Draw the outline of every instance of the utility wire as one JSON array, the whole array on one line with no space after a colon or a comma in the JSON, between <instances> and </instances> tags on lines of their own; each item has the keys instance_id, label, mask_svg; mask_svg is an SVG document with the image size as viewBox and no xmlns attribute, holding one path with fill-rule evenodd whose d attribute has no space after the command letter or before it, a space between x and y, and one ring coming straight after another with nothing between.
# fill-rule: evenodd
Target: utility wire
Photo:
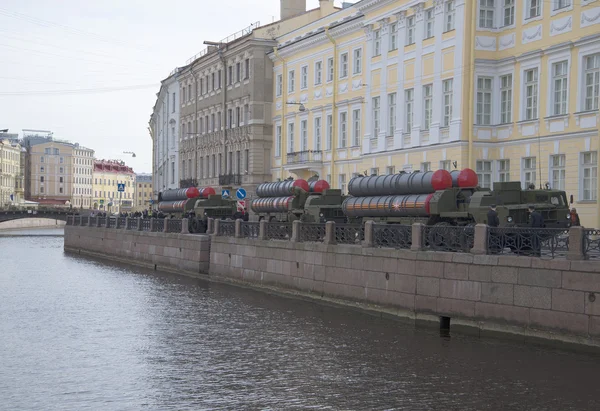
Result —
<instances>
[{"instance_id":1,"label":"utility wire","mask_svg":"<svg viewBox=\"0 0 600 411\"><path fill-rule=\"evenodd\" d=\"M0 92L0 96L27 96L38 95L42 96L47 95L51 96L62 95L91 94L111 92L137 90L155 88L159 85L157 84L148 84L144 85L137 85L121 87L114 87L83 89L61 90L32 91L12 92Z\"/></svg>"}]
</instances>

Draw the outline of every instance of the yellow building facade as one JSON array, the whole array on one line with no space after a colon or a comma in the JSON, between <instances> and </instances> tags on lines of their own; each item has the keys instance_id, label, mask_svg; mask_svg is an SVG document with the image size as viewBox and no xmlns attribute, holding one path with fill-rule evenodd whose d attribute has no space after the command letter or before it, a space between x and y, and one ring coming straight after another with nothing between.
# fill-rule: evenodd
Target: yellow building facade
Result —
<instances>
[{"instance_id":1,"label":"yellow building facade","mask_svg":"<svg viewBox=\"0 0 600 411\"><path fill-rule=\"evenodd\" d=\"M134 211L139 211L148 210L151 208L153 199L153 183L152 174L137 174L135 178L135 186L134 207Z\"/></svg>"},{"instance_id":2,"label":"yellow building facade","mask_svg":"<svg viewBox=\"0 0 600 411\"><path fill-rule=\"evenodd\" d=\"M126 166L124 162L116 160L94 160L93 182L93 209L112 214L124 212L131 212L134 206L135 192L135 175L132 168ZM124 184L124 191L119 192L119 184Z\"/></svg>"},{"instance_id":3,"label":"yellow building facade","mask_svg":"<svg viewBox=\"0 0 600 411\"><path fill-rule=\"evenodd\" d=\"M477 171L482 187L491 187L495 181L521 181L524 188L532 184L566 190L586 226L598 226L599 210L597 202L598 184L597 172L598 132L598 97L600 86L600 0L436 0L420 1L364 0L320 20L278 38L278 47L269 55L274 63L274 140L272 178L308 178L315 174L329 181L333 187L345 189L349 179L358 174L386 174L400 171L473 168Z\"/></svg>"},{"instance_id":4,"label":"yellow building facade","mask_svg":"<svg viewBox=\"0 0 600 411\"><path fill-rule=\"evenodd\" d=\"M7 207L13 205L17 205L23 201L23 179L21 163L21 146L16 142L5 139L0 139L0 208Z\"/></svg>"}]
</instances>

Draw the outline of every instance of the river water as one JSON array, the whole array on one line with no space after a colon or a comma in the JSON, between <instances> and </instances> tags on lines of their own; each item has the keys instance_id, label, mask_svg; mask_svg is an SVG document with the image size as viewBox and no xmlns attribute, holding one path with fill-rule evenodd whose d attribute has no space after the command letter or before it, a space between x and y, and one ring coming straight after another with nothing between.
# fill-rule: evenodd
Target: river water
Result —
<instances>
[{"instance_id":1,"label":"river water","mask_svg":"<svg viewBox=\"0 0 600 411\"><path fill-rule=\"evenodd\" d=\"M277 297L248 290L71 255L63 253L63 238L33 236L25 237L0 237L0 410L292 410L297 409L368 410L600 410L599 357L511 342L457 335L443 337L435 330L424 330L346 310ZM40 230L27 233L49 234L58 230Z\"/></svg>"}]
</instances>

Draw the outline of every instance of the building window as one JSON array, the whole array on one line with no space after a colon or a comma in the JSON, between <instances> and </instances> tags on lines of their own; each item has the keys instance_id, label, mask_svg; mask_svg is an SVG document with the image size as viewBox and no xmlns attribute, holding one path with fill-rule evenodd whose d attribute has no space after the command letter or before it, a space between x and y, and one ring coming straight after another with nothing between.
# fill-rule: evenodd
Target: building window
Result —
<instances>
[{"instance_id":1,"label":"building window","mask_svg":"<svg viewBox=\"0 0 600 411\"><path fill-rule=\"evenodd\" d=\"M228 84L231 85L233 84L233 66L228 66Z\"/></svg>"},{"instance_id":2,"label":"building window","mask_svg":"<svg viewBox=\"0 0 600 411\"><path fill-rule=\"evenodd\" d=\"M236 119L237 127L240 127L241 125L241 109L240 107L236 107Z\"/></svg>"},{"instance_id":3,"label":"building window","mask_svg":"<svg viewBox=\"0 0 600 411\"><path fill-rule=\"evenodd\" d=\"M341 191L342 194L345 194L346 190L346 175L344 174L339 174L338 179L339 187Z\"/></svg>"},{"instance_id":4,"label":"building window","mask_svg":"<svg viewBox=\"0 0 600 411\"><path fill-rule=\"evenodd\" d=\"M355 49L353 52L353 74L360 74L362 71L362 49Z\"/></svg>"},{"instance_id":5,"label":"building window","mask_svg":"<svg viewBox=\"0 0 600 411\"><path fill-rule=\"evenodd\" d=\"M238 62L236 64L236 82L240 82L241 80L241 64L242 63Z\"/></svg>"},{"instance_id":6,"label":"building window","mask_svg":"<svg viewBox=\"0 0 600 411\"><path fill-rule=\"evenodd\" d=\"M585 152L581 154L581 159L582 163L580 172L582 177L582 200L594 201L597 200L597 152Z\"/></svg>"},{"instance_id":7,"label":"building window","mask_svg":"<svg viewBox=\"0 0 600 411\"><path fill-rule=\"evenodd\" d=\"M565 164L566 162L565 155L553 155L550 159L550 163L551 167L550 171L551 177L551 188L558 190L565 190L565 175L566 177Z\"/></svg>"},{"instance_id":8,"label":"building window","mask_svg":"<svg viewBox=\"0 0 600 411\"><path fill-rule=\"evenodd\" d=\"M322 63L323 62L319 61L315 63L315 85L319 85L322 84Z\"/></svg>"},{"instance_id":9,"label":"building window","mask_svg":"<svg viewBox=\"0 0 600 411\"><path fill-rule=\"evenodd\" d=\"M528 19L540 16L541 8L541 4L539 3L543 0L526 0L527 3L526 8L526 19Z\"/></svg>"},{"instance_id":10,"label":"building window","mask_svg":"<svg viewBox=\"0 0 600 411\"><path fill-rule=\"evenodd\" d=\"M395 173L395 166L388 166L386 169L386 174L389 175L394 175Z\"/></svg>"},{"instance_id":11,"label":"building window","mask_svg":"<svg viewBox=\"0 0 600 411\"><path fill-rule=\"evenodd\" d=\"M494 28L494 17L495 7L494 0L479 0L479 4L480 8L479 13L479 28Z\"/></svg>"},{"instance_id":12,"label":"building window","mask_svg":"<svg viewBox=\"0 0 600 411\"><path fill-rule=\"evenodd\" d=\"M448 127L452 118L452 111L453 89L453 79L443 80L443 94L444 92L443 101L443 126Z\"/></svg>"},{"instance_id":13,"label":"building window","mask_svg":"<svg viewBox=\"0 0 600 411\"><path fill-rule=\"evenodd\" d=\"M432 120L432 93L433 85L424 85L423 88L423 97L424 121L424 125L423 130L429 130Z\"/></svg>"},{"instance_id":14,"label":"building window","mask_svg":"<svg viewBox=\"0 0 600 411\"><path fill-rule=\"evenodd\" d=\"M406 128L405 132L410 133L412 128L413 120L413 115L414 93L414 89L406 89L405 92L405 110L406 110L405 114Z\"/></svg>"},{"instance_id":15,"label":"building window","mask_svg":"<svg viewBox=\"0 0 600 411\"><path fill-rule=\"evenodd\" d=\"M329 82L333 81L334 73L334 59L332 58L328 58L327 61L327 81Z\"/></svg>"},{"instance_id":16,"label":"building window","mask_svg":"<svg viewBox=\"0 0 600 411\"><path fill-rule=\"evenodd\" d=\"M62 157L60 157L59 161L62 165L64 162L64 158Z\"/></svg>"},{"instance_id":17,"label":"building window","mask_svg":"<svg viewBox=\"0 0 600 411\"><path fill-rule=\"evenodd\" d=\"M514 4L514 0L503 0L504 4L503 13L504 26L510 26L514 24L515 10Z\"/></svg>"},{"instance_id":18,"label":"building window","mask_svg":"<svg viewBox=\"0 0 600 411\"><path fill-rule=\"evenodd\" d=\"M247 59L245 61L245 79L249 79L250 75L250 61L251 60Z\"/></svg>"},{"instance_id":19,"label":"building window","mask_svg":"<svg viewBox=\"0 0 600 411\"><path fill-rule=\"evenodd\" d=\"M553 115L557 115L566 114L568 111L567 107L568 105L567 99L568 75L568 61L563 61L558 63L553 64L552 68L553 82Z\"/></svg>"},{"instance_id":20,"label":"building window","mask_svg":"<svg viewBox=\"0 0 600 411\"><path fill-rule=\"evenodd\" d=\"M347 112L341 112L340 115L340 121L339 142L339 148L346 148L347 140Z\"/></svg>"},{"instance_id":21,"label":"building window","mask_svg":"<svg viewBox=\"0 0 600 411\"><path fill-rule=\"evenodd\" d=\"M217 75L218 73L218 78L217 83L218 89L221 89L222 87L222 70L218 70Z\"/></svg>"},{"instance_id":22,"label":"building window","mask_svg":"<svg viewBox=\"0 0 600 411\"><path fill-rule=\"evenodd\" d=\"M308 135L307 124L307 120L303 120L300 122L301 142L301 151L307 151L308 149Z\"/></svg>"},{"instance_id":23,"label":"building window","mask_svg":"<svg viewBox=\"0 0 600 411\"><path fill-rule=\"evenodd\" d=\"M485 188L491 188L492 182L492 161L477 160L476 163L476 171L478 178L480 187Z\"/></svg>"},{"instance_id":24,"label":"building window","mask_svg":"<svg viewBox=\"0 0 600 411\"><path fill-rule=\"evenodd\" d=\"M455 7L454 0L450 0L445 3L444 13L445 25L445 32L449 31L454 30L455 22Z\"/></svg>"},{"instance_id":25,"label":"building window","mask_svg":"<svg viewBox=\"0 0 600 411\"><path fill-rule=\"evenodd\" d=\"M301 67L301 89L306 89L308 86L308 66L305 66Z\"/></svg>"},{"instance_id":26,"label":"building window","mask_svg":"<svg viewBox=\"0 0 600 411\"><path fill-rule=\"evenodd\" d=\"M348 63L349 65L348 53L343 53L340 58L340 78L346 78L348 75Z\"/></svg>"},{"instance_id":27,"label":"building window","mask_svg":"<svg viewBox=\"0 0 600 411\"><path fill-rule=\"evenodd\" d=\"M504 76L500 77L501 87L501 123L503 124L512 123L512 73Z\"/></svg>"},{"instance_id":28,"label":"building window","mask_svg":"<svg viewBox=\"0 0 600 411\"><path fill-rule=\"evenodd\" d=\"M378 136L380 129L380 97L375 97L372 99L373 109L373 136L374 138Z\"/></svg>"},{"instance_id":29,"label":"building window","mask_svg":"<svg viewBox=\"0 0 600 411\"><path fill-rule=\"evenodd\" d=\"M398 47L397 42L397 24L395 23L393 24L392 24L390 28L389 39L389 51L397 50Z\"/></svg>"},{"instance_id":30,"label":"building window","mask_svg":"<svg viewBox=\"0 0 600 411\"><path fill-rule=\"evenodd\" d=\"M176 112L175 111L176 101L176 93L173 93L172 96L172 113Z\"/></svg>"},{"instance_id":31,"label":"building window","mask_svg":"<svg viewBox=\"0 0 600 411\"><path fill-rule=\"evenodd\" d=\"M375 176L379 175L379 168L371 168L370 171L370 176Z\"/></svg>"},{"instance_id":32,"label":"building window","mask_svg":"<svg viewBox=\"0 0 600 411\"><path fill-rule=\"evenodd\" d=\"M192 88L191 84L189 85L188 86L188 101L191 101L192 99Z\"/></svg>"},{"instance_id":33,"label":"building window","mask_svg":"<svg viewBox=\"0 0 600 411\"><path fill-rule=\"evenodd\" d=\"M181 102L182 104L185 103L186 99L186 90L185 86L182 86L182 100Z\"/></svg>"},{"instance_id":34,"label":"building window","mask_svg":"<svg viewBox=\"0 0 600 411\"><path fill-rule=\"evenodd\" d=\"M434 25L435 19L434 10L435 9L431 8L425 11L425 27L424 38L427 39L433 37L434 33Z\"/></svg>"},{"instance_id":35,"label":"building window","mask_svg":"<svg viewBox=\"0 0 600 411\"><path fill-rule=\"evenodd\" d=\"M423 172L427 172L431 171L431 163L429 162L422 162L420 166L420 171Z\"/></svg>"},{"instance_id":36,"label":"building window","mask_svg":"<svg viewBox=\"0 0 600 411\"><path fill-rule=\"evenodd\" d=\"M316 117L314 120L314 149L318 151L322 150L321 149L321 117Z\"/></svg>"},{"instance_id":37,"label":"building window","mask_svg":"<svg viewBox=\"0 0 600 411\"><path fill-rule=\"evenodd\" d=\"M276 78L276 92L278 97L280 97L282 94L283 83L282 74L278 74Z\"/></svg>"},{"instance_id":38,"label":"building window","mask_svg":"<svg viewBox=\"0 0 600 411\"><path fill-rule=\"evenodd\" d=\"M381 31L377 29L374 33L373 46L373 56L379 56L381 53Z\"/></svg>"},{"instance_id":39,"label":"building window","mask_svg":"<svg viewBox=\"0 0 600 411\"><path fill-rule=\"evenodd\" d=\"M352 145L356 147L360 145L360 140L361 118L361 113L360 109L357 109L353 110L353 140Z\"/></svg>"},{"instance_id":40,"label":"building window","mask_svg":"<svg viewBox=\"0 0 600 411\"><path fill-rule=\"evenodd\" d=\"M290 70L288 74L288 93L293 93L295 90L295 72L294 70Z\"/></svg>"},{"instance_id":41,"label":"building window","mask_svg":"<svg viewBox=\"0 0 600 411\"><path fill-rule=\"evenodd\" d=\"M287 152L289 153L293 153L294 151L294 123L289 123L288 126L288 148Z\"/></svg>"},{"instance_id":42,"label":"building window","mask_svg":"<svg viewBox=\"0 0 600 411\"><path fill-rule=\"evenodd\" d=\"M522 175L523 188L526 189L531 185L535 186L537 180L536 161L536 157L527 157L522 159L522 163L523 177Z\"/></svg>"},{"instance_id":43,"label":"building window","mask_svg":"<svg viewBox=\"0 0 600 411\"><path fill-rule=\"evenodd\" d=\"M332 145L333 129L333 119L331 114L327 115L326 122L327 129L326 142L326 148L327 150L331 150Z\"/></svg>"},{"instance_id":44,"label":"building window","mask_svg":"<svg viewBox=\"0 0 600 411\"><path fill-rule=\"evenodd\" d=\"M43 183L44 181L44 176L41 176L40 178L40 182Z\"/></svg>"},{"instance_id":45,"label":"building window","mask_svg":"<svg viewBox=\"0 0 600 411\"><path fill-rule=\"evenodd\" d=\"M492 94L492 78L483 77L479 77L477 81L476 116L476 125L491 125L491 116Z\"/></svg>"},{"instance_id":46,"label":"building window","mask_svg":"<svg viewBox=\"0 0 600 411\"><path fill-rule=\"evenodd\" d=\"M396 115L397 93L392 93L388 95L388 127L387 136L393 136L396 126Z\"/></svg>"},{"instance_id":47,"label":"building window","mask_svg":"<svg viewBox=\"0 0 600 411\"><path fill-rule=\"evenodd\" d=\"M450 171L451 171L451 160L444 160L440 161L440 166L439 168L443 170Z\"/></svg>"},{"instance_id":48,"label":"building window","mask_svg":"<svg viewBox=\"0 0 600 411\"><path fill-rule=\"evenodd\" d=\"M555 10L557 10L565 8L571 6L571 0L555 0L554 9Z\"/></svg>"},{"instance_id":49,"label":"building window","mask_svg":"<svg viewBox=\"0 0 600 411\"><path fill-rule=\"evenodd\" d=\"M228 109L227 114L227 127L229 128L233 128L234 121L233 120L233 111L232 109Z\"/></svg>"},{"instance_id":50,"label":"building window","mask_svg":"<svg viewBox=\"0 0 600 411\"><path fill-rule=\"evenodd\" d=\"M526 70L524 74L525 82L525 120L532 120L538 118L538 68L533 68L535 69Z\"/></svg>"},{"instance_id":51,"label":"building window","mask_svg":"<svg viewBox=\"0 0 600 411\"><path fill-rule=\"evenodd\" d=\"M40 193L44 193L44 187L40 187Z\"/></svg>"},{"instance_id":52,"label":"building window","mask_svg":"<svg viewBox=\"0 0 600 411\"><path fill-rule=\"evenodd\" d=\"M410 45L415 43L415 18L416 17L412 16L407 18L406 37L406 45Z\"/></svg>"},{"instance_id":53,"label":"building window","mask_svg":"<svg viewBox=\"0 0 600 411\"><path fill-rule=\"evenodd\" d=\"M598 100L600 92L600 53L585 58L585 111L597 110L599 108L598 104Z\"/></svg>"}]
</instances>

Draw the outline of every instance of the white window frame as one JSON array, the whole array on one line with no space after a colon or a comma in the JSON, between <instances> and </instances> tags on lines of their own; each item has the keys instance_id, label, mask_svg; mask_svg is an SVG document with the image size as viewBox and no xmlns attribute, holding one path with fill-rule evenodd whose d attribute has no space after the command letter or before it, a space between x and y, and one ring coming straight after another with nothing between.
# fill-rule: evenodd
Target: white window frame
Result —
<instances>
[{"instance_id":1,"label":"white window frame","mask_svg":"<svg viewBox=\"0 0 600 411\"><path fill-rule=\"evenodd\" d=\"M295 70L289 70L288 73L288 94L294 93L295 91Z\"/></svg>"},{"instance_id":2,"label":"white window frame","mask_svg":"<svg viewBox=\"0 0 600 411\"><path fill-rule=\"evenodd\" d=\"M287 126L288 130L287 137L287 153L293 153L295 148L294 141L294 126L295 126L294 122L288 122Z\"/></svg>"},{"instance_id":3,"label":"white window frame","mask_svg":"<svg viewBox=\"0 0 600 411\"><path fill-rule=\"evenodd\" d=\"M357 75L362 73L362 48L357 48L353 50L353 75Z\"/></svg>"},{"instance_id":4,"label":"white window frame","mask_svg":"<svg viewBox=\"0 0 600 411\"><path fill-rule=\"evenodd\" d=\"M598 166L597 155L597 151L589 151L585 152L581 152L580 155L579 182L580 181L579 197L580 201L597 201L597 182L598 174L597 170ZM586 197L586 186L590 186L588 189L589 193ZM585 177L586 170L589 170L589 176ZM590 156L588 161L588 156Z\"/></svg>"},{"instance_id":5,"label":"white window frame","mask_svg":"<svg viewBox=\"0 0 600 411\"><path fill-rule=\"evenodd\" d=\"M308 65L305 65L301 67L301 90L307 89L308 87Z\"/></svg>"},{"instance_id":6,"label":"white window frame","mask_svg":"<svg viewBox=\"0 0 600 411\"><path fill-rule=\"evenodd\" d=\"M348 52L345 52L340 54L339 78L342 79L347 78L348 76L349 57Z\"/></svg>"},{"instance_id":7,"label":"white window frame","mask_svg":"<svg viewBox=\"0 0 600 411\"><path fill-rule=\"evenodd\" d=\"M435 32L434 27L435 29L435 12L433 7L424 11L424 28L423 37L424 39L428 39L433 37Z\"/></svg>"},{"instance_id":8,"label":"white window frame","mask_svg":"<svg viewBox=\"0 0 600 411\"><path fill-rule=\"evenodd\" d=\"M327 113L326 116L326 150L328 151L332 149L333 137L333 116L331 113Z\"/></svg>"},{"instance_id":9,"label":"white window frame","mask_svg":"<svg viewBox=\"0 0 600 411\"><path fill-rule=\"evenodd\" d=\"M537 181L537 163L538 159L534 156L524 157L521 160L521 174L522 188L527 189L530 184L536 185Z\"/></svg>"},{"instance_id":10,"label":"white window frame","mask_svg":"<svg viewBox=\"0 0 600 411\"><path fill-rule=\"evenodd\" d=\"M423 125L422 130L428 130L431 128L433 112L433 84L427 84L423 86L423 93L422 91L423 99Z\"/></svg>"},{"instance_id":11,"label":"white window frame","mask_svg":"<svg viewBox=\"0 0 600 411\"><path fill-rule=\"evenodd\" d=\"M502 0L502 27L505 28L511 27L515 25L515 0Z\"/></svg>"},{"instance_id":12,"label":"white window frame","mask_svg":"<svg viewBox=\"0 0 600 411\"><path fill-rule=\"evenodd\" d=\"M524 7L523 14L523 25L529 22L538 20L542 19L543 15L543 5L546 0L524 0L523 3ZM534 9L537 14L533 14Z\"/></svg>"},{"instance_id":13,"label":"white window frame","mask_svg":"<svg viewBox=\"0 0 600 411\"><path fill-rule=\"evenodd\" d=\"M283 76L281 73L276 75L276 95L277 97L281 97L282 96L283 84Z\"/></svg>"},{"instance_id":14,"label":"white window frame","mask_svg":"<svg viewBox=\"0 0 600 411\"><path fill-rule=\"evenodd\" d=\"M477 27L481 29L492 29L496 28L495 19L496 7L495 0L478 0L478 8L477 23Z\"/></svg>"},{"instance_id":15,"label":"white window frame","mask_svg":"<svg viewBox=\"0 0 600 411\"><path fill-rule=\"evenodd\" d=\"M550 12L551 16L557 15L557 14L573 10L574 2L574 0L553 0L552 8ZM586 5L584 0L581 5Z\"/></svg>"},{"instance_id":16,"label":"white window frame","mask_svg":"<svg viewBox=\"0 0 600 411\"><path fill-rule=\"evenodd\" d=\"M598 96L600 92L600 53L592 53L583 56L581 60L583 69L582 83L583 96L582 111L591 111L598 110ZM593 58L596 66L588 70L588 59L590 59ZM592 80L591 85L588 81L589 76L592 76Z\"/></svg>"},{"instance_id":17,"label":"white window frame","mask_svg":"<svg viewBox=\"0 0 600 411\"><path fill-rule=\"evenodd\" d=\"M499 78L500 94L500 124L507 124L512 123L513 95L513 82L514 77L512 73L502 74Z\"/></svg>"},{"instance_id":18,"label":"white window frame","mask_svg":"<svg viewBox=\"0 0 600 411\"><path fill-rule=\"evenodd\" d=\"M448 171L452 171L452 164L451 160L440 160L439 167L439 169Z\"/></svg>"},{"instance_id":19,"label":"white window frame","mask_svg":"<svg viewBox=\"0 0 600 411\"><path fill-rule=\"evenodd\" d=\"M316 62L315 61L314 72L314 85L321 85L322 83L322 77L323 61L321 60Z\"/></svg>"},{"instance_id":20,"label":"white window frame","mask_svg":"<svg viewBox=\"0 0 600 411\"><path fill-rule=\"evenodd\" d=\"M406 46L410 45L415 43L415 29L416 23L415 16L409 16L406 20Z\"/></svg>"},{"instance_id":21,"label":"white window frame","mask_svg":"<svg viewBox=\"0 0 600 411\"><path fill-rule=\"evenodd\" d=\"M482 159L476 161L476 171L478 178L479 182L479 186L483 188L492 188L493 184L493 160L486 160Z\"/></svg>"},{"instance_id":22,"label":"white window frame","mask_svg":"<svg viewBox=\"0 0 600 411\"><path fill-rule=\"evenodd\" d=\"M424 173L425 172L431 171L431 162L427 161L420 163L420 171Z\"/></svg>"},{"instance_id":23,"label":"white window frame","mask_svg":"<svg viewBox=\"0 0 600 411\"><path fill-rule=\"evenodd\" d=\"M569 100L568 102L569 95L568 91L569 83L568 85L569 77L569 60L563 60L555 62L549 64L551 72L550 75L552 84L551 85L551 96L550 100L551 108L550 112L552 116L555 116L568 114L569 110Z\"/></svg>"},{"instance_id":24,"label":"white window frame","mask_svg":"<svg viewBox=\"0 0 600 411\"><path fill-rule=\"evenodd\" d=\"M374 31L373 36L373 57L376 57L381 55L381 30L379 29Z\"/></svg>"},{"instance_id":25,"label":"white window frame","mask_svg":"<svg viewBox=\"0 0 600 411\"><path fill-rule=\"evenodd\" d=\"M476 125L485 126L490 126L493 122L493 97L494 79L492 76L482 75L476 77L476 90L475 113ZM490 88L484 87L489 79ZM486 113L486 106L489 106L489 111ZM480 80L482 81L481 86L480 85Z\"/></svg>"},{"instance_id":26,"label":"white window frame","mask_svg":"<svg viewBox=\"0 0 600 411\"><path fill-rule=\"evenodd\" d=\"M409 89L405 89L404 104L405 102L405 132L410 134L414 121L414 87Z\"/></svg>"},{"instance_id":27,"label":"white window frame","mask_svg":"<svg viewBox=\"0 0 600 411\"><path fill-rule=\"evenodd\" d=\"M304 152L308 151L308 120L303 118L300 122L300 129L301 145L301 149L300 151Z\"/></svg>"},{"instance_id":28,"label":"white window frame","mask_svg":"<svg viewBox=\"0 0 600 411\"><path fill-rule=\"evenodd\" d=\"M393 136L395 132L396 124L396 117L397 97L397 93L388 93L388 125L387 123L388 128L386 136Z\"/></svg>"},{"instance_id":29,"label":"white window frame","mask_svg":"<svg viewBox=\"0 0 600 411\"><path fill-rule=\"evenodd\" d=\"M549 161L549 181L551 185L550 187L555 190L565 190L566 170L566 154L556 154L550 156Z\"/></svg>"},{"instance_id":30,"label":"white window frame","mask_svg":"<svg viewBox=\"0 0 600 411\"><path fill-rule=\"evenodd\" d=\"M276 130L275 151L275 155L277 158L281 157L282 137L282 128L281 124L277 124L276 126Z\"/></svg>"},{"instance_id":31,"label":"white window frame","mask_svg":"<svg viewBox=\"0 0 600 411\"><path fill-rule=\"evenodd\" d=\"M353 139L352 146L360 146L360 141L361 119L361 109L353 109L352 113L353 125L353 131L352 129Z\"/></svg>"},{"instance_id":32,"label":"white window frame","mask_svg":"<svg viewBox=\"0 0 600 411\"><path fill-rule=\"evenodd\" d=\"M377 138L380 131L380 111L381 105L380 98L381 97L377 96L372 98L372 110L373 132L373 138Z\"/></svg>"},{"instance_id":33,"label":"white window frame","mask_svg":"<svg viewBox=\"0 0 600 411\"><path fill-rule=\"evenodd\" d=\"M523 115L522 119L526 121L533 121L539 119L539 67L525 68L522 73L524 86L523 89ZM531 72L531 79L527 78Z\"/></svg>"},{"instance_id":34,"label":"white window frame","mask_svg":"<svg viewBox=\"0 0 600 411\"><path fill-rule=\"evenodd\" d=\"M397 23L394 23L390 25L389 39L388 51L393 51L398 49L397 38L398 40L398 28Z\"/></svg>"},{"instance_id":35,"label":"white window frame","mask_svg":"<svg viewBox=\"0 0 600 411\"><path fill-rule=\"evenodd\" d=\"M455 29L455 5L454 0L448 0L444 5L444 32L448 32Z\"/></svg>"},{"instance_id":36,"label":"white window frame","mask_svg":"<svg viewBox=\"0 0 600 411\"><path fill-rule=\"evenodd\" d=\"M449 127L450 123L452 119L453 111L453 78L442 80L443 101L442 112L443 117L442 122L442 127Z\"/></svg>"},{"instance_id":37,"label":"white window frame","mask_svg":"<svg viewBox=\"0 0 600 411\"><path fill-rule=\"evenodd\" d=\"M317 151L321 151L322 137L322 117L319 116L314 118L314 149Z\"/></svg>"},{"instance_id":38,"label":"white window frame","mask_svg":"<svg viewBox=\"0 0 600 411\"><path fill-rule=\"evenodd\" d=\"M334 75L334 59L333 57L329 57L327 60L327 80L326 78L327 83L329 83L333 81Z\"/></svg>"},{"instance_id":39,"label":"white window frame","mask_svg":"<svg viewBox=\"0 0 600 411\"><path fill-rule=\"evenodd\" d=\"M348 119L348 115L347 111L341 111L339 114L339 129L338 144L338 148L342 148L342 149L347 147L347 141Z\"/></svg>"},{"instance_id":40,"label":"white window frame","mask_svg":"<svg viewBox=\"0 0 600 411\"><path fill-rule=\"evenodd\" d=\"M346 175L345 173L343 174L339 174L338 177L338 184L342 194L345 194L346 186Z\"/></svg>"}]
</instances>

